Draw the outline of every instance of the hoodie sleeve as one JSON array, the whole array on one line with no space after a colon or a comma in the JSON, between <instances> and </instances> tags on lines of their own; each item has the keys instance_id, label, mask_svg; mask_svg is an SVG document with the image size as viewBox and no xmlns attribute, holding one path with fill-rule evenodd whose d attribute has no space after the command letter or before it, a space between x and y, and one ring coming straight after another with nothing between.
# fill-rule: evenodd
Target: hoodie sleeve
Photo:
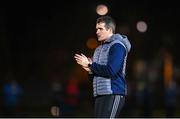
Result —
<instances>
[{"instance_id":1,"label":"hoodie sleeve","mask_svg":"<svg viewBox=\"0 0 180 119\"><path fill-rule=\"evenodd\" d=\"M101 65L96 63L92 63L91 67L90 67L93 72L94 73L98 75L99 76L105 77L113 79L113 77L115 77L118 72L122 67L125 55L126 55L126 51L124 47L125 46L120 45L122 44L117 43L113 45L112 45L110 49L109 54L107 65Z\"/></svg>"}]
</instances>

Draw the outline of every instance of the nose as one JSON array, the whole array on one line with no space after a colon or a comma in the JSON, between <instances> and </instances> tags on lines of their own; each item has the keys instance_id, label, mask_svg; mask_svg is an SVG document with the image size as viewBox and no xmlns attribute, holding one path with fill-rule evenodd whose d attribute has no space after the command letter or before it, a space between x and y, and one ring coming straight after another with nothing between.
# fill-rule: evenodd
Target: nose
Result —
<instances>
[{"instance_id":1,"label":"nose","mask_svg":"<svg viewBox=\"0 0 180 119\"><path fill-rule=\"evenodd\" d=\"M100 33L99 32L99 30L96 30L96 34Z\"/></svg>"}]
</instances>

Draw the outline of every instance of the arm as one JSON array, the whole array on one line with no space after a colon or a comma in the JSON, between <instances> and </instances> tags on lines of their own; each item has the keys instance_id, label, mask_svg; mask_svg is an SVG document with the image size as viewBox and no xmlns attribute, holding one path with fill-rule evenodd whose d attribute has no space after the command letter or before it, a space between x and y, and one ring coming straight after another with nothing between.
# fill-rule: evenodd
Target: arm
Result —
<instances>
[{"instance_id":1,"label":"arm","mask_svg":"<svg viewBox=\"0 0 180 119\"><path fill-rule=\"evenodd\" d=\"M96 63L92 63L91 67L90 68L92 72L100 76L111 78L115 76L117 74L121 67L124 60L125 54L126 56L126 51L124 47L120 44L116 43L118 44L115 44L110 48L108 60L107 65L101 65Z\"/></svg>"}]
</instances>

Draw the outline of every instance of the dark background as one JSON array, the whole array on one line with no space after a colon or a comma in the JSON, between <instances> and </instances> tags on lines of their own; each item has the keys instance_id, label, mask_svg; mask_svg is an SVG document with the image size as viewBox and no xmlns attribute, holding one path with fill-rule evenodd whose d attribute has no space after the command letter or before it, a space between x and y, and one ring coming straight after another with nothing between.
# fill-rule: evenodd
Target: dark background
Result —
<instances>
[{"instance_id":1,"label":"dark background","mask_svg":"<svg viewBox=\"0 0 180 119\"><path fill-rule=\"evenodd\" d=\"M86 47L86 43L89 38L95 38L95 22L97 17L99 17L96 12L96 6L100 4L104 4L108 6L109 10L108 15L111 15L117 21L117 31L123 34L127 35L132 45L131 51L129 55L127 66L127 82L130 83L130 91L127 103L122 113L122 117L147 117L151 116L156 117L166 117L164 98L163 94L166 88L163 85L163 77L162 66L156 65L159 78L155 79L154 90L149 94L154 99L148 102L154 107L148 108L150 113L149 115L141 115L141 110L143 110L143 106L137 102L137 80L135 77L134 66L137 60L141 59L149 65L150 65L154 58L161 56L162 52L167 51L173 56L173 65L176 70L173 80L175 80L177 85L177 98L179 98L179 62L180 58L179 51L179 16L177 3L171 1L165 2L165 1L157 3L157 1L121 1L117 0L71 1L61 1L25 1L27 2L10 1L0 2L0 64L1 110L1 117L6 117L3 106L4 100L3 91L3 87L7 81L14 79L19 83L23 90L23 94L21 98L20 108L16 115L22 117L52 117L50 110L52 105L56 105L60 106L60 112L66 116L71 113L72 117L92 117L93 113L92 94L92 89L91 84L87 79L87 74L74 62L74 54L81 52L88 56L92 56L94 49L89 49ZM69 80L75 80L77 88L79 91L76 105L78 108L69 107L66 105L68 98L66 90ZM146 22L148 26L147 32L143 33L138 32L136 28L136 23L141 20ZM178 113L179 109L179 100L176 103L175 117L179 117ZM55 82L59 87L57 90L53 91L52 84ZM163 57L161 57L160 64L163 64ZM145 84L150 83L146 80L144 80ZM123 29L124 27L128 29Z\"/></svg>"}]
</instances>

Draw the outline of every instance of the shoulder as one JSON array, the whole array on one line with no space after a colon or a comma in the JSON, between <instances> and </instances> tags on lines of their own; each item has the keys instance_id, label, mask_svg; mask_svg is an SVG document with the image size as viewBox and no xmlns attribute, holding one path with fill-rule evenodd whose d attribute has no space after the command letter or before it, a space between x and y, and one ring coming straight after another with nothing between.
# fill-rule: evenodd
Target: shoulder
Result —
<instances>
[{"instance_id":1,"label":"shoulder","mask_svg":"<svg viewBox=\"0 0 180 119\"><path fill-rule=\"evenodd\" d=\"M111 47L122 47L126 48L126 47L122 42L118 40L113 40L115 41L111 42Z\"/></svg>"},{"instance_id":2,"label":"shoulder","mask_svg":"<svg viewBox=\"0 0 180 119\"><path fill-rule=\"evenodd\" d=\"M124 49L125 51L125 46L121 43L114 43L111 47L111 49Z\"/></svg>"},{"instance_id":3,"label":"shoulder","mask_svg":"<svg viewBox=\"0 0 180 119\"><path fill-rule=\"evenodd\" d=\"M126 54L126 50L124 46L122 44L118 43L114 43L111 47L109 52L111 53L109 54L114 53L121 53Z\"/></svg>"}]
</instances>

